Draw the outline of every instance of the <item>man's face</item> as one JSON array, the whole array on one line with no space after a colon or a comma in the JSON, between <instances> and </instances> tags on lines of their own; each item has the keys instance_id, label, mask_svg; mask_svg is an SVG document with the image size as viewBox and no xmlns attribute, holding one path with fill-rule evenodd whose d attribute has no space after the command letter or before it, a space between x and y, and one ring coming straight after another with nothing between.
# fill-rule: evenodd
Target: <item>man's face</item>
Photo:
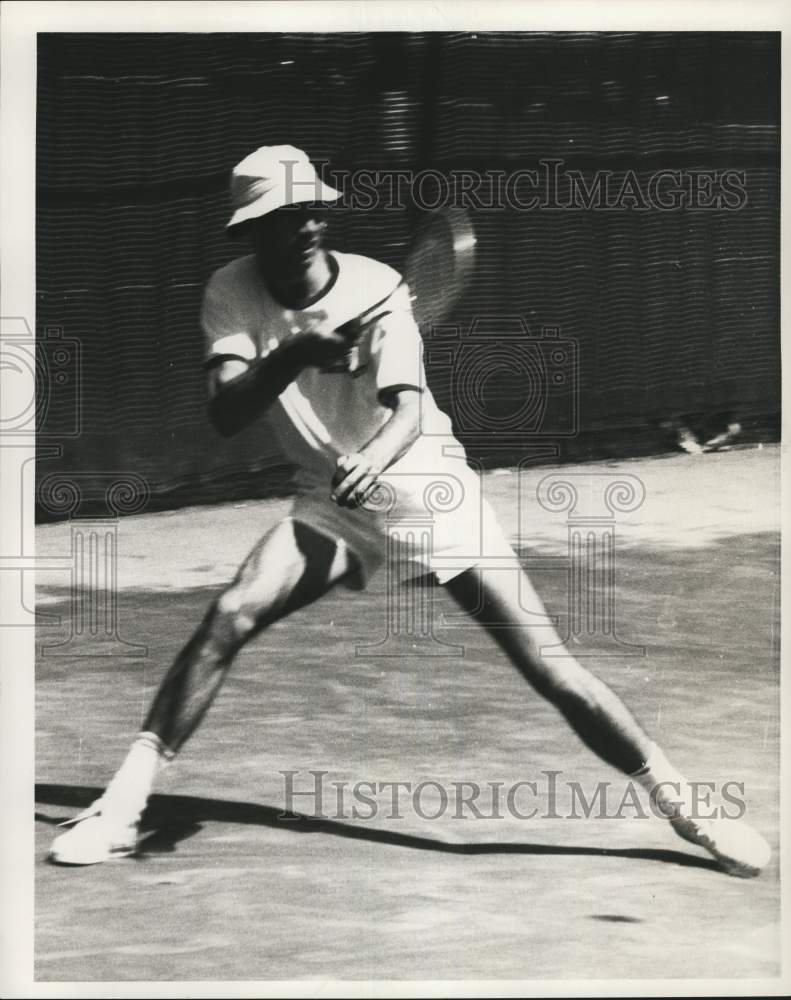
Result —
<instances>
[{"instance_id":1,"label":"man's face","mask_svg":"<svg viewBox=\"0 0 791 1000\"><path fill-rule=\"evenodd\" d=\"M307 271L322 248L322 241L326 223L327 209L323 206L305 204L287 206L276 210L253 222L250 229L250 238L261 268L264 274L292 275L296 276Z\"/></svg>"}]
</instances>

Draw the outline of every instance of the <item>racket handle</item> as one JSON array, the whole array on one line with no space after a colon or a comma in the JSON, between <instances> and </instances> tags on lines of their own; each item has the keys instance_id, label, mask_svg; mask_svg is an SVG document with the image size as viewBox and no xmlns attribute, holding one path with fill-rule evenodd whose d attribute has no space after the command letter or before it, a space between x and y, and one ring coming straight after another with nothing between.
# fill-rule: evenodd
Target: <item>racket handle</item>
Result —
<instances>
[{"instance_id":1,"label":"racket handle","mask_svg":"<svg viewBox=\"0 0 791 1000\"><path fill-rule=\"evenodd\" d=\"M372 326L383 318L393 313L393 309L387 309L380 312L374 316L366 319L362 322L359 328L359 333L364 333Z\"/></svg>"},{"instance_id":2,"label":"racket handle","mask_svg":"<svg viewBox=\"0 0 791 1000\"><path fill-rule=\"evenodd\" d=\"M355 356L359 339L371 327L385 317L392 314L394 310L390 308L381 308L401 289L407 287L406 281L402 278L398 285L386 296L357 316L338 327L337 331L349 340L349 349L343 357L321 369L326 373L353 371L356 367L357 358Z\"/></svg>"}]
</instances>

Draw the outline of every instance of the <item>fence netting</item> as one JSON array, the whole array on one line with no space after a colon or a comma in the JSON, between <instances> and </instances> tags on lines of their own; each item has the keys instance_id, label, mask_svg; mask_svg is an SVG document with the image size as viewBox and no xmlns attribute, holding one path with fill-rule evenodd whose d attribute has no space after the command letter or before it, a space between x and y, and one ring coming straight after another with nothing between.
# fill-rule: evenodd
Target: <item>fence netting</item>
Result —
<instances>
[{"instance_id":1,"label":"fence netting","mask_svg":"<svg viewBox=\"0 0 791 1000\"><path fill-rule=\"evenodd\" d=\"M288 487L288 463L259 425L225 441L208 424L198 317L203 285L211 272L241 252L225 235L228 173L234 164L259 145L288 143L305 149L327 175L352 185L360 170L374 173L375 203L332 213L332 245L399 265L417 212L411 178L421 175L422 204L462 189L478 233L478 264L451 322L468 344L485 335L508 343L518 363L481 386L481 427L460 405L448 352L427 351L428 378L474 458L503 465L519 461L536 440L536 429L507 423L528 390L519 377L519 350L537 350L552 373L541 331L572 345L576 363L573 426L561 428L570 400L552 397L540 438L555 444L562 459L636 454L665 446L662 427L677 418L712 425L733 419L771 434L780 413L779 312L779 35L764 33L506 33L379 34L48 34L39 36L37 143L37 336L45 370L40 428L39 485L46 495L63 478L77 477L88 500L112 474L131 474L162 505L258 495ZM672 204L674 176L719 200L718 207ZM512 200L542 192L541 205L502 204L504 184ZM393 188L407 207L392 211Z\"/></svg>"}]
</instances>

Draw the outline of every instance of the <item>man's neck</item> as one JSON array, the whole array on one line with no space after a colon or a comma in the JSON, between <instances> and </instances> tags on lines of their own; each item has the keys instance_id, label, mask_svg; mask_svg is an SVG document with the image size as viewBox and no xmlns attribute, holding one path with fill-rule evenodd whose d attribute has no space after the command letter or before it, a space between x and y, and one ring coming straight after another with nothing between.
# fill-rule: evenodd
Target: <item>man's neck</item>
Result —
<instances>
[{"instance_id":1,"label":"man's neck","mask_svg":"<svg viewBox=\"0 0 791 1000\"><path fill-rule=\"evenodd\" d=\"M281 275L273 274L266 276L265 281L270 292L284 307L300 310L317 302L334 283L337 273L337 264L327 251L321 251L304 271Z\"/></svg>"}]
</instances>

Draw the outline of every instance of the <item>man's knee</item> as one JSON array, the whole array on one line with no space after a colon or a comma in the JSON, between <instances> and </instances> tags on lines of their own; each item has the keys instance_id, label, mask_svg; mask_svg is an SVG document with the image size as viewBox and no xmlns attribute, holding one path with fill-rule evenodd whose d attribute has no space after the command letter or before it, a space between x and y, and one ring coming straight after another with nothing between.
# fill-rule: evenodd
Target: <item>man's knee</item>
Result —
<instances>
[{"instance_id":1,"label":"man's knee","mask_svg":"<svg viewBox=\"0 0 791 1000\"><path fill-rule=\"evenodd\" d=\"M263 626L270 609L267 602L259 601L255 603L250 601L243 588L238 586L231 586L218 597L215 603L213 629L217 641L224 646L235 647L242 644Z\"/></svg>"}]
</instances>

